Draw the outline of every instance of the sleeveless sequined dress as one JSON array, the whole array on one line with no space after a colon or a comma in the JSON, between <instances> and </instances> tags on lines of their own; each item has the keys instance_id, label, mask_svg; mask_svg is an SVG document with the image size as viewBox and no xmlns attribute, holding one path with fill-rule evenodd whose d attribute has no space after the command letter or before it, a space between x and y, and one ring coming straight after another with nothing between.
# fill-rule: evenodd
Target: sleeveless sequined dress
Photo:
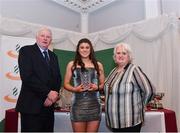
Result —
<instances>
[{"instance_id":1,"label":"sleeveless sequined dress","mask_svg":"<svg viewBox=\"0 0 180 133\"><path fill-rule=\"evenodd\" d=\"M74 93L73 92L72 99L72 104L70 113L71 121L87 121L100 120L101 118L101 108L100 99L100 95L98 91L94 91L90 92L88 91L84 91L86 92ZM84 76L81 76L84 74L81 70L80 68L76 68L73 72L73 80L74 86L79 86L84 78ZM89 79L91 83L93 83L98 84L97 73L95 69L93 68L86 68L86 72L90 78Z\"/></svg>"}]
</instances>

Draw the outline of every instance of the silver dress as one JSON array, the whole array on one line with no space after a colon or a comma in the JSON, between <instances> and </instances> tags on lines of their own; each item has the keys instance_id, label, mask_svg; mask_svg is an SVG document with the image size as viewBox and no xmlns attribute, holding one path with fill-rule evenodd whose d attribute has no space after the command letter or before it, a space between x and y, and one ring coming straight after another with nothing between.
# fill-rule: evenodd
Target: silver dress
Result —
<instances>
[{"instance_id":1,"label":"silver dress","mask_svg":"<svg viewBox=\"0 0 180 133\"><path fill-rule=\"evenodd\" d=\"M73 92L72 100L71 109L70 113L71 121L77 121L75 122L82 121L87 121L100 120L101 118L101 112L100 95L98 91L94 91L90 92L88 91L84 91L86 92L74 93ZM97 72L96 71L94 68L86 68L86 71L82 72L80 68L76 68L73 72L73 80L74 86L77 86L81 84L82 83L84 84L86 89L88 89L88 85L85 84L88 82L92 82L90 83L98 84Z\"/></svg>"}]
</instances>

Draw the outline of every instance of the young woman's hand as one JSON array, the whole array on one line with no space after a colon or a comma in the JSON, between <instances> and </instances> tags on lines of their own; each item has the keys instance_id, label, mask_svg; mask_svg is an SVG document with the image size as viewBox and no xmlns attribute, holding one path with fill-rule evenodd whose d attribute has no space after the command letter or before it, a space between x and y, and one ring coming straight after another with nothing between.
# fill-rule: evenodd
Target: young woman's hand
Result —
<instances>
[{"instance_id":1,"label":"young woman's hand","mask_svg":"<svg viewBox=\"0 0 180 133\"><path fill-rule=\"evenodd\" d=\"M89 84L90 86L88 90L89 91L97 91L98 89L98 85L96 84L91 83Z\"/></svg>"},{"instance_id":2,"label":"young woman's hand","mask_svg":"<svg viewBox=\"0 0 180 133\"><path fill-rule=\"evenodd\" d=\"M73 91L76 92L81 92L86 91L83 86L83 84L80 84L80 85L73 88Z\"/></svg>"}]
</instances>

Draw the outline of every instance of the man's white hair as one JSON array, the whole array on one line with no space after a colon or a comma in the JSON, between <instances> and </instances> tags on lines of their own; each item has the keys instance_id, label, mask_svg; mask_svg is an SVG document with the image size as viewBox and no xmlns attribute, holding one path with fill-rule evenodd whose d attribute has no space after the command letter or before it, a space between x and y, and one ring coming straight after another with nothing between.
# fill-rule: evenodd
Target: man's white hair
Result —
<instances>
[{"instance_id":1,"label":"man's white hair","mask_svg":"<svg viewBox=\"0 0 180 133\"><path fill-rule=\"evenodd\" d=\"M43 31L45 30L49 32L51 35L52 37L52 31L47 27L42 27L37 31L36 36L37 36Z\"/></svg>"}]
</instances>

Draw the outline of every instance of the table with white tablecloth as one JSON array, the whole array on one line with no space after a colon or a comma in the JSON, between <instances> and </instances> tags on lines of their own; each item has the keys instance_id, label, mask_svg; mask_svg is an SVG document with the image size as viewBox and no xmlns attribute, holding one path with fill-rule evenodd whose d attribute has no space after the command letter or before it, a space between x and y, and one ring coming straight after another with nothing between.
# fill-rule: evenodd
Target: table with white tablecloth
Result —
<instances>
[{"instance_id":1,"label":"table with white tablecloth","mask_svg":"<svg viewBox=\"0 0 180 133\"><path fill-rule=\"evenodd\" d=\"M145 115L145 123L144 123L141 131L144 132L165 132L165 124L164 113L162 112L146 112ZM57 132L72 132L72 130L70 118L70 113L68 112L55 112L55 122L54 131ZM102 117L102 119L100 125L99 132L107 132L111 131L106 127L105 117L105 115L103 112Z\"/></svg>"},{"instance_id":2,"label":"table with white tablecloth","mask_svg":"<svg viewBox=\"0 0 180 133\"><path fill-rule=\"evenodd\" d=\"M176 117L175 112L171 110L165 109L160 109L156 110L149 110L145 112L145 121L142 127L142 132L178 132L177 128ZM70 118L70 113L66 110L56 110L55 113L55 123L54 128L55 132L72 132L72 130ZM5 122L5 127L4 131L7 132L16 132L21 130L20 125L20 115L14 110L16 109L8 109L7 111L6 109ZM99 132L108 132L111 131L107 128L105 120L105 115L106 114L102 113L102 119L100 125Z\"/></svg>"}]
</instances>

